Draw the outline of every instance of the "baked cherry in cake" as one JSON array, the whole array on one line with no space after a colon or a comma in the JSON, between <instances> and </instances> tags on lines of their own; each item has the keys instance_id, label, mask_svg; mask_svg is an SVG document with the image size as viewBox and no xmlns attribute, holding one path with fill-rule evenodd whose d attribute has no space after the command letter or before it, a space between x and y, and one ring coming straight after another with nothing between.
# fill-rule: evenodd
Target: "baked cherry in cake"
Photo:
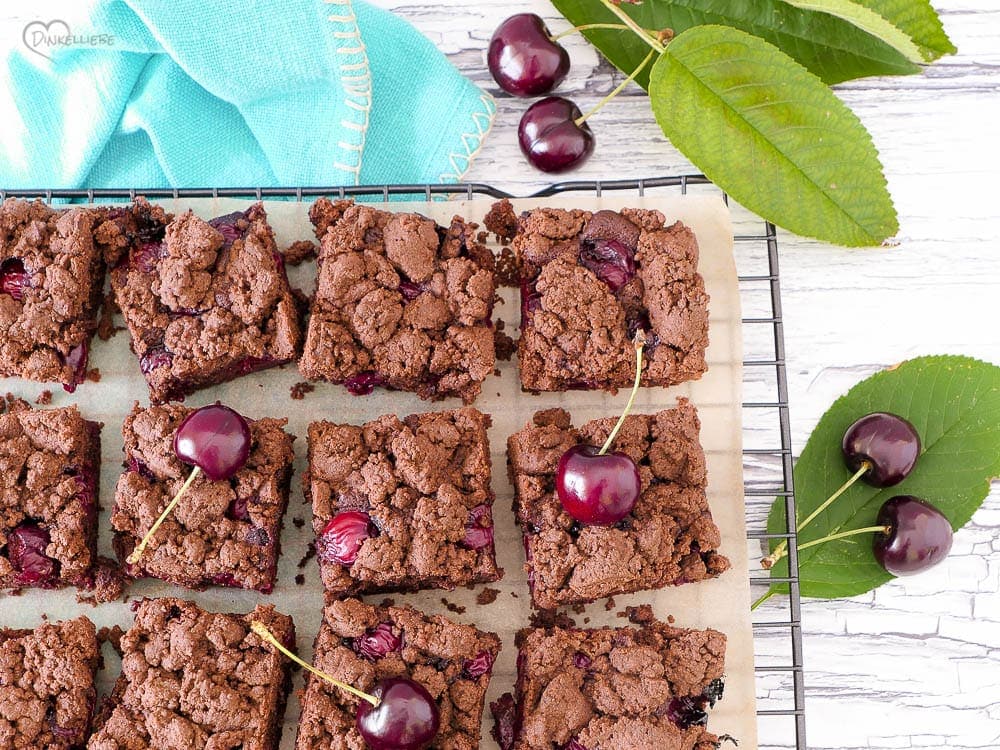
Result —
<instances>
[{"instance_id":1,"label":"baked cherry in cake","mask_svg":"<svg viewBox=\"0 0 1000 750\"><path fill-rule=\"evenodd\" d=\"M380 387L412 392L429 401L455 396L470 404L480 393L483 382L496 367L492 317L495 291L495 260L492 252L477 240L477 226L455 216L447 227L416 213L395 213L344 200L332 201L321 197L309 211L320 244L316 287L312 298L305 347L298 367L305 378L343 384L352 395L366 395Z\"/></svg>"}]
</instances>

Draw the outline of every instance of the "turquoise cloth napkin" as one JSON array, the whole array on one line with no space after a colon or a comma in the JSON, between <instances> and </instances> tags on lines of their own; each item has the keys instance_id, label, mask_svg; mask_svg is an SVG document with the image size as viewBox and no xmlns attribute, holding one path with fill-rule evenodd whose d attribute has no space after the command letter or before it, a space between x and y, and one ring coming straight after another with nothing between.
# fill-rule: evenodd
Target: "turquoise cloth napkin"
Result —
<instances>
[{"instance_id":1,"label":"turquoise cloth napkin","mask_svg":"<svg viewBox=\"0 0 1000 750\"><path fill-rule=\"evenodd\" d=\"M462 177L492 124L495 108L492 98L463 77L425 37L399 18L359 0L94 0L60 4L56 17L45 16L46 2L31 7L41 17L25 26L22 45L7 51L0 108L0 188L290 186L455 182Z\"/></svg>"}]
</instances>

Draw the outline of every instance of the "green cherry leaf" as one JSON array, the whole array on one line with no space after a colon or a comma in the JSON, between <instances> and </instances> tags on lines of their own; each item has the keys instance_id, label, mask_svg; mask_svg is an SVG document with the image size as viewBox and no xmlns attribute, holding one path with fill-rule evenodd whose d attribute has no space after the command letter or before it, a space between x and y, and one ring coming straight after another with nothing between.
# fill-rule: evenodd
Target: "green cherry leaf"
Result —
<instances>
[{"instance_id":1,"label":"green cherry leaf","mask_svg":"<svg viewBox=\"0 0 1000 750\"><path fill-rule=\"evenodd\" d=\"M644 28L656 31L668 29L680 34L694 27L707 24L729 26L757 36L777 46L828 84L870 76L915 74L921 69L891 46L848 21L829 14L796 8L780 0L644 0L638 4L623 3L618 7ZM630 31L599 29L589 29L582 33L611 63L627 74L635 69L648 52L648 46ZM555 7L575 26L596 23L621 23L599 0L553 0ZM922 29L930 29L929 20L922 16L914 20L913 27L906 25L908 19L891 18L874 5L906 4L911 0L863 0L864 5L870 7L922 43L918 35ZM648 70L635 79L639 85L648 90ZM923 4L927 0L916 0L915 4Z\"/></svg>"},{"instance_id":2,"label":"green cherry leaf","mask_svg":"<svg viewBox=\"0 0 1000 750\"><path fill-rule=\"evenodd\" d=\"M873 10L895 26L910 36L920 48L925 62L931 62L938 59L944 55L957 53L957 49L946 34L940 18L928 0L854 0L859 4Z\"/></svg>"},{"instance_id":3,"label":"green cherry leaf","mask_svg":"<svg viewBox=\"0 0 1000 750\"><path fill-rule=\"evenodd\" d=\"M734 28L709 25L689 29L672 40L652 67L649 94L656 121L673 144L721 188L748 209L793 232L846 246L869 246L879 244L898 230L897 218L873 141L861 122L822 81L772 44Z\"/></svg>"},{"instance_id":4,"label":"green cherry leaf","mask_svg":"<svg viewBox=\"0 0 1000 750\"><path fill-rule=\"evenodd\" d=\"M799 545L842 531L874 525L880 506L895 495L915 495L937 506L956 530L965 525L989 493L991 480L1000 477L1000 367L962 356L929 356L909 360L892 369L882 371L857 384L823 415L802 451L794 469L798 518L806 518L851 476L841 453L842 438L848 427L861 416L882 410L909 419L921 437L922 451L911 474L898 485L880 489L858 481L799 533ZM870 533L824 543L799 551L800 592L804 597L835 598L864 594L893 578L874 560ZM770 533L786 532L784 498L778 498L770 510L767 528ZM771 570L772 577L788 576L787 557L783 557ZM768 593L787 592L787 585L775 584Z\"/></svg>"},{"instance_id":5,"label":"green cherry leaf","mask_svg":"<svg viewBox=\"0 0 1000 750\"><path fill-rule=\"evenodd\" d=\"M822 12L845 20L890 45L911 62L920 63L924 61L924 55L922 51L909 35L895 26L879 14L860 3L849 0L784 0L789 4L800 9Z\"/></svg>"}]
</instances>

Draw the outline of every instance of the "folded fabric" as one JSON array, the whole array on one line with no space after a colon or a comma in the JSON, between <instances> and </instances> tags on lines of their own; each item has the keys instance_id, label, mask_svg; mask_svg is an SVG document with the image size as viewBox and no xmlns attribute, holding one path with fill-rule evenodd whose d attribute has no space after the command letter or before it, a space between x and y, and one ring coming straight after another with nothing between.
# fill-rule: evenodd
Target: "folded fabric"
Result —
<instances>
[{"instance_id":1,"label":"folded fabric","mask_svg":"<svg viewBox=\"0 0 1000 750\"><path fill-rule=\"evenodd\" d=\"M81 3L59 3L58 18L46 17L26 24L21 47L7 50L0 104L0 187L168 187L336 185L455 182L463 176L491 125L496 108L491 97L463 77L423 35L390 13L357 0L93 0Z\"/></svg>"}]
</instances>

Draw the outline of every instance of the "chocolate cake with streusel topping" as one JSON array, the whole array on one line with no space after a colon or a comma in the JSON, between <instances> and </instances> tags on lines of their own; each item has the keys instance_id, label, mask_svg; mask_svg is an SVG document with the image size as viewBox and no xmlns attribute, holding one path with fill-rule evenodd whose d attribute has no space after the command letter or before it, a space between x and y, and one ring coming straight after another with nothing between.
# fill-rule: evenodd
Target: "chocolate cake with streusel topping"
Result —
<instances>
[{"instance_id":1,"label":"chocolate cake with streusel topping","mask_svg":"<svg viewBox=\"0 0 1000 750\"><path fill-rule=\"evenodd\" d=\"M463 584L498 581L504 571L496 566L492 514L491 461L487 430L489 417L468 406L457 410L413 415L403 420L389 414L361 426L316 422L309 426L308 469L304 481L305 495L312 503L317 555L326 592L336 597L348 594L407 591L430 588L452 589Z\"/></svg>"},{"instance_id":2,"label":"chocolate cake with streusel topping","mask_svg":"<svg viewBox=\"0 0 1000 750\"><path fill-rule=\"evenodd\" d=\"M502 646L497 635L438 616L432 617L406 606L373 607L355 599L330 602L323 611L323 621L315 644L313 665L330 675L364 691L370 691L376 682L384 678L405 676L423 685L439 706L440 728L431 746L451 750L476 750L480 745L480 729L486 694L495 660ZM367 747L354 725L358 699L321 679L308 675L295 750L351 750Z\"/></svg>"},{"instance_id":3,"label":"chocolate cake with streusel topping","mask_svg":"<svg viewBox=\"0 0 1000 750\"><path fill-rule=\"evenodd\" d=\"M90 340L97 327L97 315L103 288L106 249L95 237L95 232L104 215L102 211L79 208L57 211L38 200L32 202L7 198L0 207L0 377L14 376L44 382L61 382L71 393L86 377Z\"/></svg>"},{"instance_id":4,"label":"chocolate cake with streusel topping","mask_svg":"<svg viewBox=\"0 0 1000 750\"><path fill-rule=\"evenodd\" d=\"M457 396L470 404L480 392L482 383L494 370L495 360L492 318L495 289L495 257L475 238L477 226L455 216L447 229L418 214L388 212L347 201L320 199L311 207L310 216L320 242L318 276L300 369L304 377L344 384L355 396L370 393L377 385L416 393L425 400Z\"/></svg>"},{"instance_id":5,"label":"chocolate cake with streusel topping","mask_svg":"<svg viewBox=\"0 0 1000 750\"><path fill-rule=\"evenodd\" d=\"M76 406L44 410L32 409L24 402L13 402L10 410L0 416L0 589L28 587L52 588L67 584L87 589L94 588L94 573L98 566L97 547L97 519L101 424L83 419ZM99 593L101 599L109 598Z\"/></svg>"},{"instance_id":6,"label":"chocolate cake with streusel topping","mask_svg":"<svg viewBox=\"0 0 1000 750\"><path fill-rule=\"evenodd\" d=\"M721 739L706 730L707 712L722 696L726 636L718 631L680 629L650 619L637 628L564 629L557 627L520 631L517 640L518 651L516 695L507 694L491 705L496 723L493 734L503 750L703 750L719 750Z\"/></svg>"},{"instance_id":7,"label":"chocolate cake with streusel topping","mask_svg":"<svg viewBox=\"0 0 1000 750\"><path fill-rule=\"evenodd\" d=\"M645 386L667 386L698 378L706 371L705 353L708 343L708 296L698 268L698 243L692 231L679 222L667 226L660 211L634 209L590 211L541 208L520 215L512 245L517 257L521 292L521 330L518 353L522 388L531 391L564 391L570 389L616 389L631 386L636 373L633 340L638 330L644 332L646 342L641 384Z\"/></svg>"},{"instance_id":8,"label":"chocolate cake with streusel topping","mask_svg":"<svg viewBox=\"0 0 1000 750\"><path fill-rule=\"evenodd\" d=\"M85 616L67 622L44 622L33 630L0 629L0 747L9 750L82 750L89 731L96 699L95 676L99 661L99 647L95 627Z\"/></svg>"},{"instance_id":9,"label":"chocolate cake with streusel topping","mask_svg":"<svg viewBox=\"0 0 1000 750\"><path fill-rule=\"evenodd\" d=\"M287 505L293 457L293 437L283 429L287 419L248 419L252 443L246 464L229 480L213 481L202 474L187 489L177 506L155 533L139 563L125 567L133 577L149 576L194 589L216 584L270 593L275 582L283 515ZM177 428L192 409L172 404L141 408L137 403L123 424L125 471L118 480L111 520L115 533L114 546L119 559L124 562L190 474L192 467L180 461L172 447Z\"/></svg>"},{"instance_id":10,"label":"chocolate cake with streusel topping","mask_svg":"<svg viewBox=\"0 0 1000 750\"><path fill-rule=\"evenodd\" d=\"M289 684L290 662L251 630L251 622L262 622L285 647L295 648L295 632L292 619L263 604L248 614L212 613L182 599L165 598L136 601L134 625L121 637L122 671L113 691L101 707L87 750L189 750L196 748L259 750L277 750Z\"/></svg>"},{"instance_id":11,"label":"chocolate cake with streusel topping","mask_svg":"<svg viewBox=\"0 0 1000 750\"><path fill-rule=\"evenodd\" d=\"M129 212L119 214L117 222L129 248L111 274L112 288L123 315L154 403L177 399L196 390L263 369L291 362L295 358L301 337L296 304L263 206L258 203L245 210L205 221L188 211L174 218L140 199Z\"/></svg>"},{"instance_id":12,"label":"chocolate cake with streusel topping","mask_svg":"<svg viewBox=\"0 0 1000 750\"><path fill-rule=\"evenodd\" d=\"M580 443L601 446L617 420L610 418L594 420L574 430L568 413L560 408L537 412L531 424L508 438L508 464L515 491L515 512L523 534L529 585L534 606L543 609L592 601L602 597L697 581L717 576L729 568L729 561L717 551L722 540L707 503L705 456L699 441L700 424L695 408L683 398L677 407L651 415L628 415L615 440L614 450L628 455L638 467L643 489L632 511L614 526L583 525L565 512L555 490L555 475L560 457L567 449Z\"/></svg>"}]
</instances>

